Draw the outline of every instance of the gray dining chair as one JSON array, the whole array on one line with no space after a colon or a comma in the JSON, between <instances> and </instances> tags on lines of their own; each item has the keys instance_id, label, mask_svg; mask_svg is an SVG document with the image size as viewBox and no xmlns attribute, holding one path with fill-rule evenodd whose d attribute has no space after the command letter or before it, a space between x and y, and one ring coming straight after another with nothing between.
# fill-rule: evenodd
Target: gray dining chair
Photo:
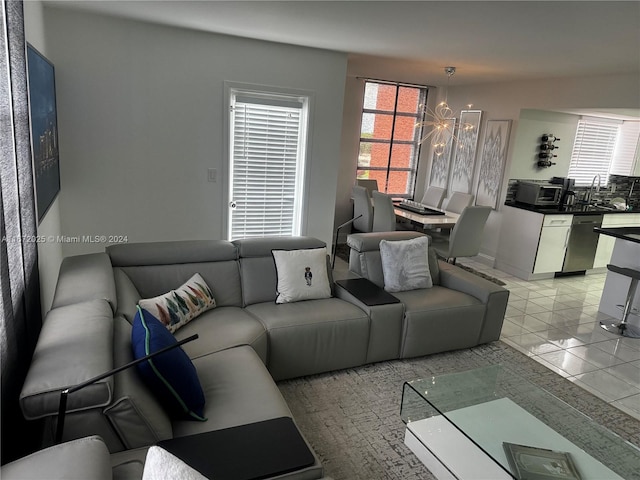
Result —
<instances>
[{"instance_id":1,"label":"gray dining chair","mask_svg":"<svg viewBox=\"0 0 640 480\"><path fill-rule=\"evenodd\" d=\"M356 181L356 185L361 186L367 189L370 195L372 191L376 191L379 190L377 180L373 179L357 179Z\"/></svg>"},{"instance_id":2,"label":"gray dining chair","mask_svg":"<svg viewBox=\"0 0 640 480\"><path fill-rule=\"evenodd\" d=\"M453 193L446 203L443 208L444 210L456 213L460 213L473 202L474 196L471 194L459 192L453 192Z\"/></svg>"},{"instance_id":3,"label":"gray dining chair","mask_svg":"<svg viewBox=\"0 0 640 480\"><path fill-rule=\"evenodd\" d=\"M354 185L352 189L352 196L354 204L354 218L356 218L353 223L353 229L363 233L367 233L372 231L373 217L373 211L371 198L368 191L365 187Z\"/></svg>"},{"instance_id":4,"label":"gray dining chair","mask_svg":"<svg viewBox=\"0 0 640 480\"><path fill-rule=\"evenodd\" d=\"M444 198L445 193L445 189L440 187L433 186L429 186L425 192L420 203L424 205L436 208L441 208L442 202Z\"/></svg>"},{"instance_id":5,"label":"gray dining chair","mask_svg":"<svg viewBox=\"0 0 640 480\"><path fill-rule=\"evenodd\" d=\"M478 255L482 240L482 236L485 225L492 208L487 206L469 206L463 210L451 231L449 236L439 235L437 233L429 234L432 238L432 245L438 256L442 257L448 262L455 264L457 257L469 257Z\"/></svg>"},{"instance_id":6,"label":"gray dining chair","mask_svg":"<svg viewBox=\"0 0 640 480\"><path fill-rule=\"evenodd\" d=\"M373 220L372 231L377 232L396 231L396 218L392 201L392 197L378 191L372 191L373 205Z\"/></svg>"}]
</instances>

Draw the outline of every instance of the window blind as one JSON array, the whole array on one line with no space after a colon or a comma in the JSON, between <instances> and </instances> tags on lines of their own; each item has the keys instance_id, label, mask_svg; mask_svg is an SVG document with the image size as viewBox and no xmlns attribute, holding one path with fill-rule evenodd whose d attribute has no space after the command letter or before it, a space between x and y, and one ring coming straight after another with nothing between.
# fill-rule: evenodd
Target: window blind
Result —
<instances>
[{"instance_id":1,"label":"window blind","mask_svg":"<svg viewBox=\"0 0 640 480\"><path fill-rule=\"evenodd\" d=\"M574 178L576 185L591 185L595 175L601 175L601 185L607 184L609 171L616 143L620 123L614 123L605 120L581 118L578 122L577 130L569 168L569 177Z\"/></svg>"},{"instance_id":2,"label":"window blind","mask_svg":"<svg viewBox=\"0 0 640 480\"><path fill-rule=\"evenodd\" d=\"M635 165L638 146L640 135L640 121L626 121L621 124L614 152L611 168L609 173L621 175L631 175Z\"/></svg>"},{"instance_id":3,"label":"window blind","mask_svg":"<svg viewBox=\"0 0 640 480\"><path fill-rule=\"evenodd\" d=\"M302 195L303 141L305 130L303 124L305 103L292 97L283 98L255 97L236 95L232 102L232 144L231 153L232 169L230 223L230 239L274 235L298 235L300 231L300 216Z\"/></svg>"}]
</instances>

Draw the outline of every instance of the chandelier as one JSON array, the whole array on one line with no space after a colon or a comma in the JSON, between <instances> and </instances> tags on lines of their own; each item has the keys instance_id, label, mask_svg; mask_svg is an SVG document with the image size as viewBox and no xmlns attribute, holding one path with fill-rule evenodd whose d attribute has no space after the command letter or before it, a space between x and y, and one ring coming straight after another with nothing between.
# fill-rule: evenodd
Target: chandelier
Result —
<instances>
[{"instance_id":1,"label":"chandelier","mask_svg":"<svg viewBox=\"0 0 640 480\"><path fill-rule=\"evenodd\" d=\"M441 102L432 110L425 105L421 105L424 113L424 120L420 122L416 123L416 128L428 129L420 141L421 144L430 139L430 142L434 153L439 156L445 152L448 144L453 141L457 140L455 134L455 126L456 120L454 117L453 111L447 103L448 95L448 87L450 79L455 73L456 67L451 66L443 68L447 76L447 82L445 92L445 99ZM465 123L460 125L460 131L474 129L473 125Z\"/></svg>"}]
</instances>

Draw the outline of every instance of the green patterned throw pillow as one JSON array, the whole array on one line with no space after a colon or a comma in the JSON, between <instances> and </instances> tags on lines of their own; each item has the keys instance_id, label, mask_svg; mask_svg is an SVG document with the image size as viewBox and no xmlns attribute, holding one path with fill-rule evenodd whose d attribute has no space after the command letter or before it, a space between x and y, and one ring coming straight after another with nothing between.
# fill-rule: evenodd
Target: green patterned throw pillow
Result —
<instances>
[{"instance_id":1,"label":"green patterned throw pillow","mask_svg":"<svg viewBox=\"0 0 640 480\"><path fill-rule=\"evenodd\" d=\"M196 274L178 288L160 296L148 299L143 299L139 301L139 306L148 311L162 322L170 332L174 332L205 311L214 308L216 304L211 290L200 274Z\"/></svg>"}]
</instances>

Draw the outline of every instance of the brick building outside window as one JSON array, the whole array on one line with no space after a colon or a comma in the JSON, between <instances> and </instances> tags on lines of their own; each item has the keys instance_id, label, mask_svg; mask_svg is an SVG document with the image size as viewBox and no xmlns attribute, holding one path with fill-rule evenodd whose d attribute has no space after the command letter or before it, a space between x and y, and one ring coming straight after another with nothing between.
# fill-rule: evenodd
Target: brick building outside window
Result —
<instances>
[{"instance_id":1,"label":"brick building outside window","mask_svg":"<svg viewBox=\"0 0 640 480\"><path fill-rule=\"evenodd\" d=\"M366 81L363 108L357 175L357 179L373 179L377 180L379 190L391 195L395 198L413 198L420 150L421 129L414 126L423 119L423 107L426 103L427 93L426 87L376 81Z\"/></svg>"}]
</instances>

